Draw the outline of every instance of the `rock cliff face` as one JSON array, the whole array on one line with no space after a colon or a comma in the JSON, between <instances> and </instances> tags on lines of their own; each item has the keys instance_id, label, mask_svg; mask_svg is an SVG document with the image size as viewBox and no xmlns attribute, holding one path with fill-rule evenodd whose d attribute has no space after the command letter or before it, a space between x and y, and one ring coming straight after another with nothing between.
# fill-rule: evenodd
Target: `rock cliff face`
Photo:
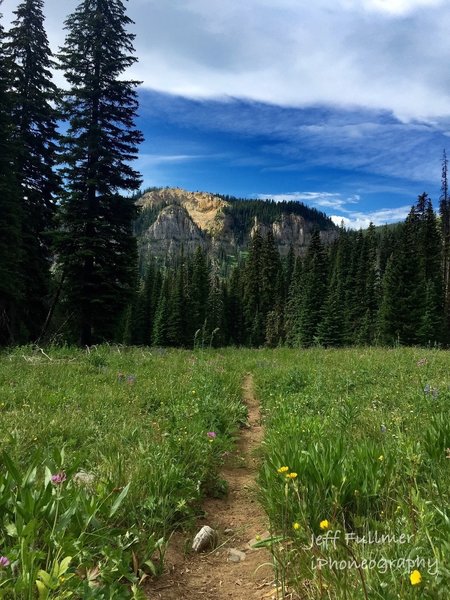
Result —
<instances>
[{"instance_id":1,"label":"rock cliff face","mask_svg":"<svg viewBox=\"0 0 450 600\"><path fill-rule=\"evenodd\" d=\"M196 247L200 246L204 247L207 245L204 232L198 226L190 217L186 209L181 206L173 204L162 208L155 221L140 237L140 249L148 254L159 255L176 254L183 246L187 253L195 252Z\"/></svg>"},{"instance_id":2,"label":"rock cliff face","mask_svg":"<svg viewBox=\"0 0 450 600\"><path fill-rule=\"evenodd\" d=\"M233 216L233 203L204 192L188 192L179 188L166 188L147 192L136 202L140 209L143 226L138 233L138 241L141 255L174 256L183 248L186 253L192 253L199 245L215 254L235 254L247 248L251 238L257 227L264 236L271 230L281 254L286 255L292 245L296 254L303 254L307 248L315 225L299 215L287 212L281 214L271 222L261 222L256 216L243 231L242 222ZM322 239L325 243L332 241L337 235L336 230L332 227L320 232Z\"/></svg>"}]
</instances>

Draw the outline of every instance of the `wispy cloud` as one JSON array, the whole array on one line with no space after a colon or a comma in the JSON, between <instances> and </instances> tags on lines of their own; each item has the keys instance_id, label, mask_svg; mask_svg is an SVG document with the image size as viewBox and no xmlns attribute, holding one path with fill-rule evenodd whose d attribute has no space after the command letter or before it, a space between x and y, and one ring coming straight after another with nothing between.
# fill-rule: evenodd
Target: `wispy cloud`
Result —
<instances>
[{"instance_id":1,"label":"wispy cloud","mask_svg":"<svg viewBox=\"0 0 450 600\"><path fill-rule=\"evenodd\" d=\"M358 204L360 197L356 195L352 197L343 197L343 195L339 193L319 192L287 192L289 193L271 194L258 194L255 196L259 199L270 199L276 202L289 201L297 201L318 207L344 211L346 206L349 204Z\"/></svg>"},{"instance_id":2,"label":"wispy cloud","mask_svg":"<svg viewBox=\"0 0 450 600\"><path fill-rule=\"evenodd\" d=\"M340 215L332 215L331 218L335 224L340 225L342 222L346 228L353 229L363 229L368 227L370 223L377 225L381 225L403 221L409 213L410 206L401 206L403 207L391 208L385 208L373 211L366 212L348 211L347 212L346 216Z\"/></svg>"},{"instance_id":3,"label":"wispy cloud","mask_svg":"<svg viewBox=\"0 0 450 600\"><path fill-rule=\"evenodd\" d=\"M182 154L176 155L154 154L143 153L139 155L138 166L143 167L155 166L163 164L172 163L182 163L196 160L200 160L206 158L205 155L196 155Z\"/></svg>"},{"instance_id":4,"label":"wispy cloud","mask_svg":"<svg viewBox=\"0 0 450 600\"><path fill-rule=\"evenodd\" d=\"M271 199L278 202L283 201L299 201L311 206L318 208L324 208L339 212L342 214L334 214L330 217L336 225L341 225L342 222L346 228L354 229L367 228L369 224L380 225L396 222L404 220L410 210L410 206L404 206L393 208L384 208L366 211L362 210L356 211L352 206L359 204L361 199L359 195L347 197L340 193L320 192L287 192L289 193L271 194L257 194L258 199Z\"/></svg>"}]
</instances>

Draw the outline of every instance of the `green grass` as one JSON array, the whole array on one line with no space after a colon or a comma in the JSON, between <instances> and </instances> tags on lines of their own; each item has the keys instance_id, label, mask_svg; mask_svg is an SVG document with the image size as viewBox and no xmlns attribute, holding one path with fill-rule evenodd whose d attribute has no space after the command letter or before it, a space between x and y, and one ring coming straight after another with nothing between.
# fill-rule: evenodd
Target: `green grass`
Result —
<instances>
[{"instance_id":1,"label":"green grass","mask_svg":"<svg viewBox=\"0 0 450 600\"><path fill-rule=\"evenodd\" d=\"M259 392L266 416L266 431L263 466L260 477L261 498L279 542L272 546L282 586L299 590L301 598L355 599L446 598L450 587L448 560L450 547L449 496L450 394L449 353L411 349L354 349L344 350L276 351L271 364L256 371ZM335 542L310 544L319 535L327 533L319 527L325 519L331 531L340 531ZM412 586L409 575L417 569L423 578L420 585ZM277 470L285 465L298 475L294 480ZM392 536L383 543L363 542L384 534ZM364 568L363 559L374 561ZM424 357L427 364L417 364Z\"/></svg>"},{"instance_id":2,"label":"green grass","mask_svg":"<svg viewBox=\"0 0 450 600\"><path fill-rule=\"evenodd\" d=\"M269 517L273 537L269 542L280 587L308 599L441 599L448 598L450 538L449 501L450 391L449 352L414 349L288 350L240 350L182 351L102 346L88 351L69 348L32 349L23 347L0 355L0 450L4 459L0 471L0 556L7 556L12 565L0 569L0 598L30 599L37 597L36 580L40 581L41 598L139 598L138 580L162 571L165 546L174 528L189 528L200 511L203 496L223 494L225 487L218 474L224 454L230 450L239 425L246 418L240 390L245 373L253 372L266 426L259 480L261 501ZM315 537L326 532L319 524L326 519L337 541L319 544ZM363 537L390 534L389 543L362 543ZM417 558L422 581L414 587L409 578ZM73 476L85 471L93 482L81 487ZM51 482L50 475L64 472L67 478L61 486ZM285 466L298 477L287 479L278 469ZM375 562L367 568L354 566L364 559ZM212 443L206 434L211 430L218 434ZM330 569L331 560L344 561Z\"/></svg>"}]
</instances>

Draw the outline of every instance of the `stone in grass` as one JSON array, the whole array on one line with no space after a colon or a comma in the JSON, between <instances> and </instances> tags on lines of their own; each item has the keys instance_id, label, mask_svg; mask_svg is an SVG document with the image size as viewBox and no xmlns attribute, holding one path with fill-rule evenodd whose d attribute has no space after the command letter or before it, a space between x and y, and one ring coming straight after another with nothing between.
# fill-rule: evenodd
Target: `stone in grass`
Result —
<instances>
[{"instance_id":1,"label":"stone in grass","mask_svg":"<svg viewBox=\"0 0 450 600\"><path fill-rule=\"evenodd\" d=\"M192 550L196 552L200 552L204 551L208 549L214 548L217 542L217 534L210 526L204 525L196 535L193 541Z\"/></svg>"},{"instance_id":2,"label":"stone in grass","mask_svg":"<svg viewBox=\"0 0 450 600\"><path fill-rule=\"evenodd\" d=\"M237 563L242 561L245 560L246 556L245 552L243 552L237 549L233 548L229 550L228 555L228 559L229 561Z\"/></svg>"}]
</instances>

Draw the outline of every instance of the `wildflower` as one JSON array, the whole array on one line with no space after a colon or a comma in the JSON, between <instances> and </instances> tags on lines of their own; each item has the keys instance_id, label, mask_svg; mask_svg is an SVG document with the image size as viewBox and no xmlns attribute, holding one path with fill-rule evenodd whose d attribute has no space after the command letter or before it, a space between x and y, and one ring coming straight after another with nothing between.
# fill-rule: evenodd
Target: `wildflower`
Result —
<instances>
[{"instance_id":1,"label":"wildflower","mask_svg":"<svg viewBox=\"0 0 450 600\"><path fill-rule=\"evenodd\" d=\"M196 390L192 390L191 394L194 395L196 395Z\"/></svg>"},{"instance_id":2,"label":"wildflower","mask_svg":"<svg viewBox=\"0 0 450 600\"><path fill-rule=\"evenodd\" d=\"M380 428L380 429L382 433L386 433L387 429L387 428L383 423Z\"/></svg>"},{"instance_id":3,"label":"wildflower","mask_svg":"<svg viewBox=\"0 0 450 600\"><path fill-rule=\"evenodd\" d=\"M298 522L294 522L293 525L293 529L297 531L298 530L300 529L300 524Z\"/></svg>"},{"instance_id":4,"label":"wildflower","mask_svg":"<svg viewBox=\"0 0 450 600\"><path fill-rule=\"evenodd\" d=\"M330 526L329 521L325 519L326 520L322 520L319 525L322 530L325 530L329 528Z\"/></svg>"},{"instance_id":5,"label":"wildflower","mask_svg":"<svg viewBox=\"0 0 450 600\"><path fill-rule=\"evenodd\" d=\"M0 568L5 568L9 566L10 564L10 563L9 559L5 556L0 556Z\"/></svg>"},{"instance_id":6,"label":"wildflower","mask_svg":"<svg viewBox=\"0 0 450 600\"><path fill-rule=\"evenodd\" d=\"M412 585L417 585L421 583L422 579L420 572L418 570L414 570L410 575L410 581Z\"/></svg>"},{"instance_id":7,"label":"wildflower","mask_svg":"<svg viewBox=\"0 0 450 600\"><path fill-rule=\"evenodd\" d=\"M207 433L207 437L211 439L211 440L216 438L217 436L217 434L215 432L211 431Z\"/></svg>"},{"instance_id":8,"label":"wildflower","mask_svg":"<svg viewBox=\"0 0 450 600\"><path fill-rule=\"evenodd\" d=\"M279 473L282 474L287 472L288 470L289 472L289 467L287 466L283 466L277 469L278 474Z\"/></svg>"},{"instance_id":9,"label":"wildflower","mask_svg":"<svg viewBox=\"0 0 450 600\"><path fill-rule=\"evenodd\" d=\"M293 479L297 478L297 473L293 472L286 474L286 478Z\"/></svg>"},{"instance_id":10,"label":"wildflower","mask_svg":"<svg viewBox=\"0 0 450 600\"><path fill-rule=\"evenodd\" d=\"M384 461L384 455L380 455L378 458L378 459L380 462Z\"/></svg>"},{"instance_id":11,"label":"wildflower","mask_svg":"<svg viewBox=\"0 0 450 600\"><path fill-rule=\"evenodd\" d=\"M430 385L428 384L427 383L424 387L424 390L423 390L426 395L430 393L431 389Z\"/></svg>"},{"instance_id":12,"label":"wildflower","mask_svg":"<svg viewBox=\"0 0 450 600\"><path fill-rule=\"evenodd\" d=\"M57 485L59 485L63 483L66 479L66 475L64 471L63 471L51 476L51 480L52 484Z\"/></svg>"},{"instance_id":13,"label":"wildflower","mask_svg":"<svg viewBox=\"0 0 450 600\"><path fill-rule=\"evenodd\" d=\"M417 366L422 367L420 366L425 366L428 362L426 358L423 358L417 361Z\"/></svg>"}]
</instances>

